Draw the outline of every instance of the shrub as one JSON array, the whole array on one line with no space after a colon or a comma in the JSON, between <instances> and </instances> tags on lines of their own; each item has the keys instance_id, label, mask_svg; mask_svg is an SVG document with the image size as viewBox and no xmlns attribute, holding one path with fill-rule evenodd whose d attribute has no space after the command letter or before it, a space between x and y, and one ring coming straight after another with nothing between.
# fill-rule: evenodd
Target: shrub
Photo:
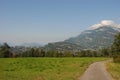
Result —
<instances>
[{"instance_id":1,"label":"shrub","mask_svg":"<svg viewBox=\"0 0 120 80\"><path fill-rule=\"evenodd\" d=\"M117 63L120 63L120 55L117 55L113 57L113 61Z\"/></svg>"}]
</instances>

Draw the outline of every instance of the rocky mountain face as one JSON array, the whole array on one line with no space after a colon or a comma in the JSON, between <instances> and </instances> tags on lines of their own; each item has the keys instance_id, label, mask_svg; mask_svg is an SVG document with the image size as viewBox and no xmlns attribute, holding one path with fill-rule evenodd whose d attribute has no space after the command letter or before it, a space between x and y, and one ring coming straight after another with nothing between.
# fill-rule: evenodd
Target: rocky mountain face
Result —
<instances>
[{"instance_id":1,"label":"rocky mountain face","mask_svg":"<svg viewBox=\"0 0 120 80\"><path fill-rule=\"evenodd\" d=\"M77 37L71 38L68 39L62 42L52 43L49 44L45 46L47 49L52 50L69 50L76 51L86 49L100 49L110 47L114 40L114 36L119 32L120 32L120 25L113 22L114 21L107 20L103 20L105 21L101 21L101 23L96 24L92 26L87 30L86 30L81 33Z\"/></svg>"},{"instance_id":2,"label":"rocky mountain face","mask_svg":"<svg viewBox=\"0 0 120 80\"><path fill-rule=\"evenodd\" d=\"M116 34L120 31L114 30L114 29L110 27L104 26L105 27L101 27L94 30L87 30L83 32L78 36L74 38L71 38L67 40L64 41L66 42L70 42L75 44L80 45L86 48L87 49L98 49L105 48L110 46L114 40L115 33Z\"/></svg>"}]
</instances>

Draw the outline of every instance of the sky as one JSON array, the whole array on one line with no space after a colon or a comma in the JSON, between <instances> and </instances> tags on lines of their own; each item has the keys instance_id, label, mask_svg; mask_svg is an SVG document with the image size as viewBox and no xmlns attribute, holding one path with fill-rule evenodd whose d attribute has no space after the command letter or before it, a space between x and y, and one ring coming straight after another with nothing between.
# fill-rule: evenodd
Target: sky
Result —
<instances>
[{"instance_id":1,"label":"sky","mask_svg":"<svg viewBox=\"0 0 120 80\"><path fill-rule=\"evenodd\" d=\"M88 27L94 24L98 23L102 20L111 20L117 23L120 23L120 0L0 0L0 42L7 42L13 44L31 43L36 42L34 43L46 44L50 42L65 41L63 40L67 39L71 37L74 37L78 35L83 31L87 29Z\"/></svg>"}]
</instances>

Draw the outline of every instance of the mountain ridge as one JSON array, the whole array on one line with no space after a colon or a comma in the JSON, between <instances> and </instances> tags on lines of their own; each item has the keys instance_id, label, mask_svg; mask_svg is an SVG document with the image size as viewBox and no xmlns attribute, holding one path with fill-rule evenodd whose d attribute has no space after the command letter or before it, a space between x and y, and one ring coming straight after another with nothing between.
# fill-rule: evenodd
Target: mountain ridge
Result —
<instances>
[{"instance_id":1,"label":"mountain ridge","mask_svg":"<svg viewBox=\"0 0 120 80\"><path fill-rule=\"evenodd\" d=\"M104 20L99 23L89 27L88 29L80 33L78 36L70 38L62 42L52 43L51 44L55 46L61 50L63 50L67 47L71 47L71 50L76 50L80 51L78 50L94 49L94 50L99 49L110 47L114 40L114 36L119 32L120 32L120 25L113 22L114 21L108 20ZM49 46L49 44L45 46L50 49L51 49L52 45L51 47L47 47ZM63 44L67 44L65 43L69 44L69 46L67 45L67 46ZM61 46L62 44L62 48ZM73 46L74 44L74 48Z\"/></svg>"}]
</instances>

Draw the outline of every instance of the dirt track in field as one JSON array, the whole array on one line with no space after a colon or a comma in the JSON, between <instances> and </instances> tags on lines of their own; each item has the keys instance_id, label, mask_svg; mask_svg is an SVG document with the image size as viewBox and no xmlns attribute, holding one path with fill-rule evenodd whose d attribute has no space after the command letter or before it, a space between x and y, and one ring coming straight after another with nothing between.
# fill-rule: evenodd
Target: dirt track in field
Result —
<instances>
[{"instance_id":1,"label":"dirt track in field","mask_svg":"<svg viewBox=\"0 0 120 80\"><path fill-rule=\"evenodd\" d=\"M90 65L88 68L80 78L80 80L113 80L112 76L107 72L106 67L105 65L106 61L102 61L100 62L96 62Z\"/></svg>"}]
</instances>

